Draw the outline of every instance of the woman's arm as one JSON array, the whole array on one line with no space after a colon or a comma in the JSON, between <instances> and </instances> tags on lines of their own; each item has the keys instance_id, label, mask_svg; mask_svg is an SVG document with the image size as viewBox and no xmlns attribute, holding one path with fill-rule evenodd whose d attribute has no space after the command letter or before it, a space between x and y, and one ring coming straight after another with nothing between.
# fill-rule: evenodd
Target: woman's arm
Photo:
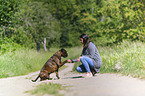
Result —
<instances>
[{"instance_id":1,"label":"woman's arm","mask_svg":"<svg viewBox=\"0 0 145 96\"><path fill-rule=\"evenodd\" d=\"M74 60L69 59L66 61L70 63L79 62L80 61L80 57L77 59L72 59Z\"/></svg>"}]
</instances>

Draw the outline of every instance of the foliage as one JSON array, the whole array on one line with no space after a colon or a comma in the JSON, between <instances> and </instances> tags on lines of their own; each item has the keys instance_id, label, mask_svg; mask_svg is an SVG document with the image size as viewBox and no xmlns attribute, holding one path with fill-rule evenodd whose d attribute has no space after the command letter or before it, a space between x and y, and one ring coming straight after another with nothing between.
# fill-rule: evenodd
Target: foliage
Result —
<instances>
[{"instance_id":1,"label":"foliage","mask_svg":"<svg viewBox=\"0 0 145 96\"><path fill-rule=\"evenodd\" d=\"M114 42L118 42L123 40L124 39L128 38L134 40L138 39L140 40L144 40L144 32L145 34L144 26L143 21L144 23L144 4L143 6L142 2L128 0L126 1L127 0L122 1L118 0L119 1L110 0L110 2L104 2L104 7L102 7L101 13L105 13L103 15L103 19L100 25L106 29L104 29L102 28L104 32L108 34L111 39L113 39Z\"/></svg>"},{"instance_id":2,"label":"foliage","mask_svg":"<svg viewBox=\"0 0 145 96\"><path fill-rule=\"evenodd\" d=\"M40 43L42 43L44 38L47 38L48 43L49 42L55 40L55 41L59 39L60 37L58 36L60 36L58 23L52 16L49 12L49 10L47 8L48 5L44 4L40 2L28 2L27 4L29 5L23 7L25 8L22 9L25 9L23 13L21 13L22 15L21 20L22 18L24 22L22 26L23 27L30 30L26 30L26 32L30 39L31 38L36 43L40 45Z\"/></svg>"},{"instance_id":3,"label":"foliage","mask_svg":"<svg viewBox=\"0 0 145 96\"><path fill-rule=\"evenodd\" d=\"M15 12L19 11L18 10L18 7L20 3L20 0L0 0L0 22L1 26L0 30L3 30L3 33L1 33L5 36L3 37L8 37L12 34L12 30L15 30L13 28L14 24L13 26L14 21L13 20Z\"/></svg>"},{"instance_id":4,"label":"foliage","mask_svg":"<svg viewBox=\"0 0 145 96\"><path fill-rule=\"evenodd\" d=\"M66 1L58 0L54 0L56 1L50 0L42 0L49 4L49 7L47 7L53 9L51 10L50 11L55 18L59 20L61 24L61 34L62 32L61 39L61 46L72 46L79 45L79 43L78 39L80 34L85 32L89 32L93 26L92 24L94 23L95 25L95 18L93 18L90 12L87 11L90 10L92 4L96 2L92 2L92 0L91 1L91 2L88 0L83 1L79 0L64 0Z\"/></svg>"},{"instance_id":5,"label":"foliage","mask_svg":"<svg viewBox=\"0 0 145 96\"><path fill-rule=\"evenodd\" d=\"M27 47L31 48L42 47L42 44L45 37L47 40L47 46L66 47L77 46L80 44L78 39L80 34L85 33L89 35L91 41L96 42L97 45L107 45L111 43L116 43L124 40L125 39L135 40L139 40L144 42L145 32L145 5L145 1L141 0L84 0L30 0L4 0L0 2L0 16L1 14L0 21L1 25L0 28L1 32L0 34L2 39L7 38L11 39L14 42Z\"/></svg>"},{"instance_id":6,"label":"foliage","mask_svg":"<svg viewBox=\"0 0 145 96\"><path fill-rule=\"evenodd\" d=\"M144 41L145 32L144 17L144 2L141 0L113 0L82 0L64 0L66 1L58 0L53 1L51 0L42 0L49 4L50 8L54 8L49 12L59 20L63 26L60 28L62 28L61 32L65 34L65 36L61 36L66 40L61 39L63 40L61 41L66 43L66 45L70 46L78 45L79 43L78 38L81 33L87 33L92 41L97 42L97 44L102 45L109 43L119 42L123 40L124 39L139 40ZM65 29L66 31L67 29L67 35L66 33Z\"/></svg>"},{"instance_id":7,"label":"foliage","mask_svg":"<svg viewBox=\"0 0 145 96\"><path fill-rule=\"evenodd\" d=\"M35 47L39 44L40 47L41 45L42 42L43 44L43 39L46 38L47 40L48 45L58 45L59 43L60 36L59 27L59 21L58 21L54 18L52 16L49 12L49 11L46 7L49 5L44 4L41 2L37 2L29 0L20 1L16 0L11 1L7 0L9 1L1 1L4 6L0 6L2 7L1 13L2 11L1 22L1 29L0 27L1 33L0 32L1 36L2 39L9 38L14 42L15 42L21 45L26 46L30 48L34 48ZM11 9L11 11L5 11L6 8ZM58 42L55 42L56 41Z\"/></svg>"},{"instance_id":8,"label":"foliage","mask_svg":"<svg viewBox=\"0 0 145 96\"><path fill-rule=\"evenodd\" d=\"M2 55L6 53L12 52L12 53L16 51L16 49L21 48L21 46L16 43L15 43L11 40L7 38L3 39L4 40L0 39L0 48L1 52L0 50L0 55Z\"/></svg>"},{"instance_id":9,"label":"foliage","mask_svg":"<svg viewBox=\"0 0 145 96\"><path fill-rule=\"evenodd\" d=\"M48 4L48 9L49 9L51 14L58 20L60 21L60 29L61 27L60 32L61 32L60 45L62 47L66 46L70 46L71 44L68 43L71 41L69 35L71 31L73 28L73 26L69 23L71 23L70 21L73 9L71 8L72 4L74 1L75 0L64 0L66 1L62 0L43 0L44 2Z\"/></svg>"}]
</instances>

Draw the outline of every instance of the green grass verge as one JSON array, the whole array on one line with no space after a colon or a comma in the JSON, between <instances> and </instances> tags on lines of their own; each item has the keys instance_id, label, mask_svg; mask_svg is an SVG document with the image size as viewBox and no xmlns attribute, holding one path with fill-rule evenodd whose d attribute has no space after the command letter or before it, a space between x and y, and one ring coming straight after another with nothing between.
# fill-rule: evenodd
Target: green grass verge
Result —
<instances>
[{"instance_id":1,"label":"green grass verge","mask_svg":"<svg viewBox=\"0 0 145 96\"><path fill-rule=\"evenodd\" d=\"M51 49L51 51L46 52L42 51L38 52L36 50L30 49L18 49L14 52L9 52L4 54L0 56L0 67L1 65L0 69L1 71L0 75L0 78L15 76L24 75L29 73L32 72L40 70L44 64L48 59L51 56L59 49L54 48L56 49Z\"/></svg>"},{"instance_id":2,"label":"green grass verge","mask_svg":"<svg viewBox=\"0 0 145 96\"><path fill-rule=\"evenodd\" d=\"M39 96L43 96L43 95L47 94L55 96L64 96L64 94L60 94L59 91L62 90L66 90L66 87L65 87L60 84L55 84L51 82L50 81L47 85L47 83L43 83L37 86L36 87L35 89L28 91L25 92L28 93L29 93L33 95Z\"/></svg>"},{"instance_id":3,"label":"green grass verge","mask_svg":"<svg viewBox=\"0 0 145 96\"><path fill-rule=\"evenodd\" d=\"M145 80L145 58L144 60L145 56L145 43L139 42L133 42L127 41L123 41L123 42L117 45L114 45L110 47L103 47L105 48L100 47L99 49L103 62L102 66L101 67L101 72L104 73L112 72L119 73L126 75L131 75L133 77L144 78Z\"/></svg>"},{"instance_id":4,"label":"green grass verge","mask_svg":"<svg viewBox=\"0 0 145 96\"><path fill-rule=\"evenodd\" d=\"M136 42L127 41L123 41L122 43L111 45L113 46L108 46L104 47L98 46L97 47L102 59L102 64L101 68L100 73L120 73L126 75L130 75L133 77L144 78L145 80L145 43L136 41ZM50 48L51 51L46 52L42 51L38 52L36 50L28 49L18 49L14 52L9 52L2 55L0 55L0 68L1 72L0 74L0 78L28 74L28 73L40 70L44 64L48 59L51 56L59 49L54 48ZM62 58L62 61L68 59L74 59L80 56L82 47L74 47L72 48L66 48L66 49L68 52L68 57L66 58ZM78 65L80 65L80 63L76 63L74 66L73 70L75 70Z\"/></svg>"}]
</instances>

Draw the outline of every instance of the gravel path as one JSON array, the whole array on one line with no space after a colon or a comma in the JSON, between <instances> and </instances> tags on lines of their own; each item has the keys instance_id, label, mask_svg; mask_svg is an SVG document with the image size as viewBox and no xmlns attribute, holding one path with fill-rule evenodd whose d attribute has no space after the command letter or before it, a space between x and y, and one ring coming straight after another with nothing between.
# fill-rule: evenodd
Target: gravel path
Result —
<instances>
[{"instance_id":1,"label":"gravel path","mask_svg":"<svg viewBox=\"0 0 145 96\"><path fill-rule=\"evenodd\" d=\"M30 74L23 76L12 77L8 78L0 79L0 96L33 96L28 93L25 93L25 91L28 91L35 88L34 86L35 86L44 82L51 82L63 84L66 86L70 86L66 92L62 92L65 93L65 96L145 96L145 80L140 80L136 78L126 77L128 76L123 76L120 74L98 74L91 78L84 78L80 77L84 74L80 74L72 72L71 71L73 66L74 65L69 63L65 65L69 67L59 72L61 79L57 80L54 73L50 75L55 79L53 80L48 80L41 82L32 82L31 79L35 79L39 72L30 73Z\"/></svg>"}]
</instances>

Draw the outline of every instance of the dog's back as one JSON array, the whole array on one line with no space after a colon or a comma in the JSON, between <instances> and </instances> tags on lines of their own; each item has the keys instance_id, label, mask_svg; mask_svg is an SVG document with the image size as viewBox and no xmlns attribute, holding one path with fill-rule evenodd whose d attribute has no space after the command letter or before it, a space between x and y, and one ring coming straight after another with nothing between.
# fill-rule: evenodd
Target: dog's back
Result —
<instances>
[{"instance_id":1,"label":"dog's back","mask_svg":"<svg viewBox=\"0 0 145 96\"><path fill-rule=\"evenodd\" d=\"M52 56L44 65L41 70L42 71L47 70L48 73L52 73L58 70L59 66L57 63L59 60L58 61L56 57Z\"/></svg>"}]
</instances>

